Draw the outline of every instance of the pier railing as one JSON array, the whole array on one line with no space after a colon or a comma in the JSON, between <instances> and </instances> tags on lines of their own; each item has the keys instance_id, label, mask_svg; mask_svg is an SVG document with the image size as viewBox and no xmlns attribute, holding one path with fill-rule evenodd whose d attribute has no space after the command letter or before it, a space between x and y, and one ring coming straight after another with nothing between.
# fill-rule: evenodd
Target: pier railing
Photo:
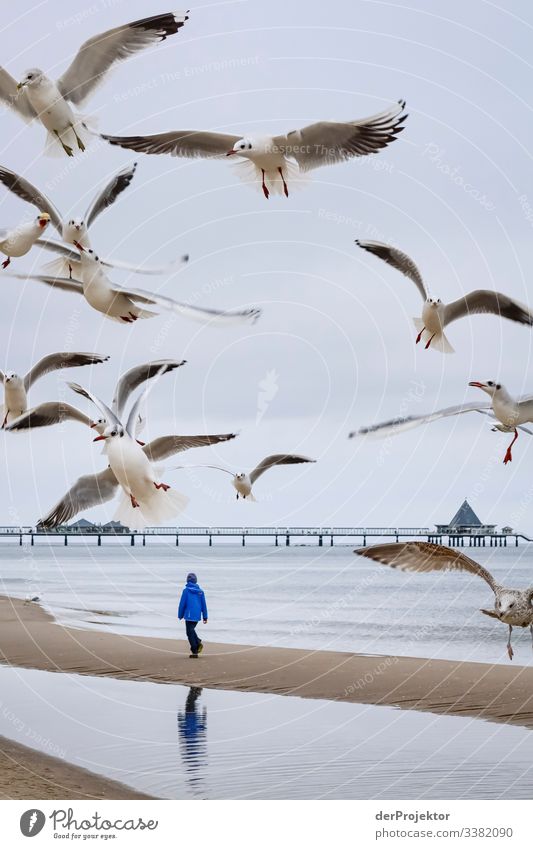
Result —
<instances>
[{"instance_id":1,"label":"pier railing","mask_svg":"<svg viewBox=\"0 0 533 849\"><path fill-rule=\"evenodd\" d=\"M96 538L97 544L113 539L125 539L132 545L138 543L144 546L150 538L158 537L169 538L178 546L181 542L195 538L207 541L211 547L215 538L238 539L244 547L251 538L272 541L275 546L283 545L290 546L292 541L298 540L297 544L305 544L302 540L309 539L311 544L334 546L336 539L337 543L366 545L367 541L383 538L396 541L415 539L422 539L452 547L475 546L507 546L509 540L519 545L519 541L532 542L530 538L520 532L504 533L443 533L424 527L308 527L300 526L276 527L152 527L139 531L131 531L126 528L109 528L96 526L80 527L62 527L46 531L28 526L0 526L0 541L16 538L21 546L25 543L32 545L44 538L50 542L60 539L67 546L69 539Z\"/></svg>"}]
</instances>

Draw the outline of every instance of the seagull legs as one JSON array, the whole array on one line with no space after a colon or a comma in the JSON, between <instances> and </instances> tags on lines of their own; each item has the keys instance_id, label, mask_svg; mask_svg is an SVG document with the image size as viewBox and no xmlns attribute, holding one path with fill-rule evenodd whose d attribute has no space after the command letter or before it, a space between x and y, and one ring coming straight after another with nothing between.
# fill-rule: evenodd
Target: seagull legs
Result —
<instances>
[{"instance_id":1,"label":"seagull legs","mask_svg":"<svg viewBox=\"0 0 533 849\"><path fill-rule=\"evenodd\" d=\"M154 485L157 490L163 489L164 492L166 492L171 488L170 485L168 485L164 483L159 483L154 482Z\"/></svg>"},{"instance_id":2,"label":"seagull legs","mask_svg":"<svg viewBox=\"0 0 533 849\"><path fill-rule=\"evenodd\" d=\"M514 430L514 436L512 441L508 447L504 458L503 463L506 464L512 461L512 450L511 452L512 447L518 438L518 432L516 428Z\"/></svg>"},{"instance_id":3,"label":"seagull legs","mask_svg":"<svg viewBox=\"0 0 533 849\"><path fill-rule=\"evenodd\" d=\"M508 655L510 660L512 660L514 655L514 653L511 644L511 639L512 631L513 629L511 625L509 625L509 632L507 646Z\"/></svg>"},{"instance_id":4,"label":"seagull legs","mask_svg":"<svg viewBox=\"0 0 533 849\"><path fill-rule=\"evenodd\" d=\"M130 493L130 498L132 507L135 508L139 508L139 506L140 506L135 497L131 494Z\"/></svg>"},{"instance_id":5,"label":"seagull legs","mask_svg":"<svg viewBox=\"0 0 533 849\"><path fill-rule=\"evenodd\" d=\"M8 255L7 259L2 262L2 268L4 269L8 267L11 261L11 259Z\"/></svg>"},{"instance_id":6,"label":"seagull legs","mask_svg":"<svg viewBox=\"0 0 533 849\"><path fill-rule=\"evenodd\" d=\"M427 342L425 346L425 350L429 349L431 343L436 334L433 334Z\"/></svg>"},{"instance_id":7,"label":"seagull legs","mask_svg":"<svg viewBox=\"0 0 533 849\"><path fill-rule=\"evenodd\" d=\"M278 171L280 175L282 180L284 193L287 198L289 196L288 189L283 173L282 167L278 167Z\"/></svg>"},{"instance_id":8,"label":"seagull legs","mask_svg":"<svg viewBox=\"0 0 533 849\"><path fill-rule=\"evenodd\" d=\"M56 130L52 131L57 138L62 146L65 153L69 156L73 156L73 150L70 146L65 144L61 138L59 132Z\"/></svg>"},{"instance_id":9,"label":"seagull legs","mask_svg":"<svg viewBox=\"0 0 533 849\"><path fill-rule=\"evenodd\" d=\"M3 422L2 421L1 429L4 429L6 426L8 419L10 411L8 410L6 410Z\"/></svg>"},{"instance_id":10,"label":"seagull legs","mask_svg":"<svg viewBox=\"0 0 533 849\"><path fill-rule=\"evenodd\" d=\"M261 168L262 176L262 188L265 198L268 199L269 197L269 191L266 185L265 180L265 170Z\"/></svg>"},{"instance_id":11,"label":"seagull legs","mask_svg":"<svg viewBox=\"0 0 533 849\"><path fill-rule=\"evenodd\" d=\"M139 317L130 311L128 315L124 315L119 317L124 321L128 323L132 323L136 321Z\"/></svg>"},{"instance_id":12,"label":"seagull legs","mask_svg":"<svg viewBox=\"0 0 533 849\"><path fill-rule=\"evenodd\" d=\"M418 344L421 340L423 333L424 332L426 328L424 327L422 327L416 338L416 344Z\"/></svg>"},{"instance_id":13,"label":"seagull legs","mask_svg":"<svg viewBox=\"0 0 533 849\"><path fill-rule=\"evenodd\" d=\"M83 142L78 135L73 124L69 125L76 139L78 147L80 151L84 152L86 148Z\"/></svg>"}]
</instances>

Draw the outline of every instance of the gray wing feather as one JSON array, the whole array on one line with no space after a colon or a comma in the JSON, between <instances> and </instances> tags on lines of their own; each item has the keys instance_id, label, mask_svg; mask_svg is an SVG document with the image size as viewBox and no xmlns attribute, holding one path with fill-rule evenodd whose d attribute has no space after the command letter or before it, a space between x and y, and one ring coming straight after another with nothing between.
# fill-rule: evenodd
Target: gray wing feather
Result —
<instances>
[{"instance_id":1,"label":"gray wing feather","mask_svg":"<svg viewBox=\"0 0 533 849\"><path fill-rule=\"evenodd\" d=\"M103 363L109 360L109 355L104 356L93 353L77 352L61 352L47 355L40 360L24 377L24 385L26 392L36 380L53 371L60 370L66 368L83 366Z\"/></svg>"},{"instance_id":2,"label":"gray wing feather","mask_svg":"<svg viewBox=\"0 0 533 849\"><path fill-rule=\"evenodd\" d=\"M143 451L151 462L155 462L163 460L177 453L196 447L203 447L228 441L235 438L236 434L230 433L228 434L185 436L177 435L172 435L160 437L152 441L143 447Z\"/></svg>"},{"instance_id":3,"label":"gray wing feather","mask_svg":"<svg viewBox=\"0 0 533 849\"><path fill-rule=\"evenodd\" d=\"M113 291L123 294L135 301L146 304L159 306L191 320L201 323L218 324L228 324L255 323L261 315L261 310L253 308L242 310L219 310L195 306L177 301L169 297L139 289L118 286L113 284Z\"/></svg>"},{"instance_id":4,"label":"gray wing feather","mask_svg":"<svg viewBox=\"0 0 533 849\"><path fill-rule=\"evenodd\" d=\"M475 561L465 555L447 547L427 542L412 541L405 543L395 543L372 546L355 549L354 553L374 560L382 564L405 571L427 572L434 571L467 571L480 577L487 582L493 591L497 590L497 585L490 572Z\"/></svg>"},{"instance_id":5,"label":"gray wing feather","mask_svg":"<svg viewBox=\"0 0 533 849\"><path fill-rule=\"evenodd\" d=\"M125 167L112 177L103 189L93 200L86 212L85 217L85 224L88 229L97 217L106 209L113 204L118 197L130 184L134 176L137 167L137 163L133 163L133 165Z\"/></svg>"},{"instance_id":6,"label":"gray wing feather","mask_svg":"<svg viewBox=\"0 0 533 849\"><path fill-rule=\"evenodd\" d=\"M18 431L49 426L61 423L68 420L79 422L90 427L92 424L92 420L82 412L68 404L62 402L54 401L41 404L29 410L6 426L5 430L14 431Z\"/></svg>"},{"instance_id":7,"label":"gray wing feather","mask_svg":"<svg viewBox=\"0 0 533 849\"><path fill-rule=\"evenodd\" d=\"M403 124L407 116L404 110L406 101L400 100L397 104L382 112L368 118L347 122L319 122L274 138L274 148L295 159L303 172L322 166L343 162L351 158L376 153L395 141L398 135L404 128Z\"/></svg>"},{"instance_id":8,"label":"gray wing feather","mask_svg":"<svg viewBox=\"0 0 533 849\"><path fill-rule=\"evenodd\" d=\"M12 171L4 167L0 167L0 182L10 191L21 199L35 207L40 212L47 212L55 229L61 234L62 224L61 214L48 197L41 192L32 184L26 179Z\"/></svg>"},{"instance_id":9,"label":"gray wing feather","mask_svg":"<svg viewBox=\"0 0 533 849\"><path fill-rule=\"evenodd\" d=\"M177 32L184 24L187 19L186 15L166 13L134 21L99 34L89 39L82 45L70 66L57 82L58 87L64 98L77 105L81 104L93 91L113 65L158 42Z\"/></svg>"},{"instance_id":10,"label":"gray wing feather","mask_svg":"<svg viewBox=\"0 0 533 849\"><path fill-rule=\"evenodd\" d=\"M276 454L265 457L261 462L250 474L250 480L252 484L266 471L276 465L308 463L313 463L317 461L302 455L286 454Z\"/></svg>"},{"instance_id":11,"label":"gray wing feather","mask_svg":"<svg viewBox=\"0 0 533 849\"><path fill-rule=\"evenodd\" d=\"M32 120L36 114L28 99L25 90L19 91L15 80L4 68L0 67L0 100L13 109L26 121Z\"/></svg>"},{"instance_id":12,"label":"gray wing feather","mask_svg":"<svg viewBox=\"0 0 533 849\"><path fill-rule=\"evenodd\" d=\"M421 274L417 266L411 258L401 250L380 242L374 241L370 241L356 240L356 243L362 248L378 257L410 279L416 286L424 302L427 297L427 290Z\"/></svg>"},{"instance_id":13,"label":"gray wing feather","mask_svg":"<svg viewBox=\"0 0 533 849\"><path fill-rule=\"evenodd\" d=\"M119 418L122 416L125 406L130 395L139 386L146 381L156 376L168 373L186 364L186 360L176 360L165 359L149 362L136 366L132 368L122 375L117 383L113 400L111 406Z\"/></svg>"},{"instance_id":14,"label":"gray wing feather","mask_svg":"<svg viewBox=\"0 0 533 849\"><path fill-rule=\"evenodd\" d=\"M200 158L213 158L225 156L242 136L236 135L194 130L178 130L152 135L122 137L102 134L102 138L114 145L131 150L148 154L164 154L191 159Z\"/></svg>"},{"instance_id":15,"label":"gray wing feather","mask_svg":"<svg viewBox=\"0 0 533 849\"><path fill-rule=\"evenodd\" d=\"M473 314L493 314L516 322L533 326L533 314L526 306L504 294L488 290L476 290L447 305L444 312L444 324L447 325L460 318Z\"/></svg>"},{"instance_id":16,"label":"gray wing feather","mask_svg":"<svg viewBox=\"0 0 533 849\"><path fill-rule=\"evenodd\" d=\"M40 519L37 525L37 529L50 529L64 524L83 510L107 502L113 498L118 488L118 482L111 469L107 468L103 472L80 477L72 487L44 518Z\"/></svg>"},{"instance_id":17,"label":"gray wing feather","mask_svg":"<svg viewBox=\"0 0 533 849\"><path fill-rule=\"evenodd\" d=\"M401 433L442 418L470 412L484 412L490 410L491 406L490 402L483 402L479 403L472 403L454 406L442 409L431 414L399 418L361 428L349 434L349 438L361 436L369 436L377 438L383 438Z\"/></svg>"},{"instance_id":18,"label":"gray wing feather","mask_svg":"<svg viewBox=\"0 0 533 849\"><path fill-rule=\"evenodd\" d=\"M41 274L33 275L14 273L4 275L23 280L30 280L43 283L52 287L62 290L83 295L83 284L79 281L73 279L67 278L54 277L53 275L47 275Z\"/></svg>"},{"instance_id":19,"label":"gray wing feather","mask_svg":"<svg viewBox=\"0 0 533 849\"><path fill-rule=\"evenodd\" d=\"M72 262L80 263L80 254L64 243L51 239L38 239L35 244L40 247L51 252L62 255Z\"/></svg>"},{"instance_id":20,"label":"gray wing feather","mask_svg":"<svg viewBox=\"0 0 533 849\"><path fill-rule=\"evenodd\" d=\"M100 411L109 424L112 423L121 427L121 423L113 411L103 402L89 391L85 389L80 385L73 382L68 382L68 386L76 393L81 395L92 402Z\"/></svg>"}]
</instances>

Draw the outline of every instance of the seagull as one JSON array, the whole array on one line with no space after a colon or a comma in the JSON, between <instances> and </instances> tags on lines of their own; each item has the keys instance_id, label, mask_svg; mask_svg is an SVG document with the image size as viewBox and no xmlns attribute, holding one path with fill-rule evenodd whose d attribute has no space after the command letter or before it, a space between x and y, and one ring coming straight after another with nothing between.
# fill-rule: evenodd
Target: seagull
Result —
<instances>
[{"instance_id":1,"label":"seagull","mask_svg":"<svg viewBox=\"0 0 533 849\"><path fill-rule=\"evenodd\" d=\"M405 101L401 101L386 110L369 118L345 122L322 121L276 136L249 136L203 131L179 130L148 136L122 136L101 135L109 143L128 149L149 154L166 154L188 158L218 158L234 156L239 160L238 176L247 181L260 182L264 197L268 199L271 192L289 196L288 181L321 166L343 162L355 157L376 153L389 145L404 128L402 123L406 120Z\"/></svg>"},{"instance_id":2,"label":"seagull","mask_svg":"<svg viewBox=\"0 0 533 849\"><path fill-rule=\"evenodd\" d=\"M224 311L200 307L176 301L170 297L140 289L120 286L111 282L103 270L102 262L92 249L87 250L77 241L76 246L80 252L80 281L69 278L57 277L40 273L33 275L11 274L15 278L40 282L58 289L82 295L90 306L112 320L122 323L130 324L139 319L149 319L159 314L136 304L155 306L160 309L173 312L184 317L201 323L224 324L255 323L262 312L258 309L249 309L237 311Z\"/></svg>"},{"instance_id":3,"label":"seagull","mask_svg":"<svg viewBox=\"0 0 533 849\"><path fill-rule=\"evenodd\" d=\"M160 437L141 447L135 439L134 430L140 408L146 398L148 387L131 407L125 426L112 410L95 396L77 384L69 384L73 390L92 401L109 424L94 441L106 440L109 467L98 473L81 477L50 512L36 525L40 529L49 529L65 523L82 510L110 501L121 488L122 497L114 518L128 527L141 528L149 524L158 524L175 516L186 507L188 500L183 494L172 491L168 484L161 482L154 464L187 449L221 443L235 438L236 433L190 436L172 435Z\"/></svg>"},{"instance_id":4,"label":"seagull","mask_svg":"<svg viewBox=\"0 0 533 849\"><path fill-rule=\"evenodd\" d=\"M28 392L33 383L50 372L69 367L78 367L106 362L110 357L91 353L73 352L60 352L47 355L40 360L25 376L21 377L16 373L10 371L6 372L0 371L0 379L4 386L4 400L2 428L7 429L6 425L28 410Z\"/></svg>"},{"instance_id":5,"label":"seagull","mask_svg":"<svg viewBox=\"0 0 533 849\"><path fill-rule=\"evenodd\" d=\"M27 121L37 118L47 130L47 152L52 153L61 149L69 156L84 150L91 136L85 119L74 111L74 107L81 106L116 63L178 32L188 18L185 13L164 13L128 23L94 36L83 43L74 59L63 75L54 82L40 68L32 68L26 72L18 84L6 70L0 67L0 99L13 108L21 118Z\"/></svg>"},{"instance_id":6,"label":"seagull","mask_svg":"<svg viewBox=\"0 0 533 849\"><path fill-rule=\"evenodd\" d=\"M41 192L25 178L4 167L0 167L0 181L4 186L21 199L44 211L47 219L57 231L66 245L51 239L45 240L38 238L36 244L45 249L61 254L61 258L45 266L59 276L70 276L80 280L79 255L66 246L78 241L86 248L91 248L89 229L100 214L113 204L118 197L130 184L134 176L137 165L133 163L117 172L106 184L102 190L93 198L83 218L64 218L53 203ZM102 259L103 266L122 268L136 273L151 274L159 274L171 272L177 263L162 267L153 268L139 267L121 261ZM180 258L181 263L188 261L188 254ZM38 235L42 235L42 225Z\"/></svg>"},{"instance_id":7,"label":"seagull","mask_svg":"<svg viewBox=\"0 0 533 849\"><path fill-rule=\"evenodd\" d=\"M254 470L249 473L242 472L238 473L233 472L225 468L213 465L206 465L202 467L216 469L231 475L233 479L232 484L236 491L236 497L237 501L241 497L245 500L256 501L252 491L252 487L255 482L264 472L273 467L278 465L308 463L314 463L317 461L305 456L293 454L274 454L266 457L258 464Z\"/></svg>"},{"instance_id":8,"label":"seagull","mask_svg":"<svg viewBox=\"0 0 533 849\"><path fill-rule=\"evenodd\" d=\"M418 332L416 343L425 342L425 349L431 348L444 353L455 352L443 331L445 326L456 320L472 314L490 313L524 324L533 326L533 313L524 305L504 294L488 290L475 290L453 302L446 304L439 299L429 297L425 284L418 268L411 258L400 250L380 242L356 240L356 244L365 250L377 256L412 280L418 289L423 301L422 317L413 319Z\"/></svg>"},{"instance_id":9,"label":"seagull","mask_svg":"<svg viewBox=\"0 0 533 849\"><path fill-rule=\"evenodd\" d=\"M38 216L31 222L25 222L11 229L0 228L0 252L6 255L7 259L2 262L2 269L7 268L10 264L12 256L17 257L23 256L29 252L34 244L39 243L39 238L49 225L50 221L50 215L46 212L40 212Z\"/></svg>"},{"instance_id":10,"label":"seagull","mask_svg":"<svg viewBox=\"0 0 533 849\"><path fill-rule=\"evenodd\" d=\"M465 555L438 544L419 541L413 541L406 543L398 543L384 544L355 549L355 555L367 557L385 565L405 571L427 572L434 571L465 571L479 576L488 583L495 596L494 609L480 609L482 613L508 625L509 629L507 646L508 656L512 660L514 654L511 644L512 627L529 627L533 641L533 587L523 590L509 588L497 584L490 572L478 563Z\"/></svg>"},{"instance_id":11,"label":"seagull","mask_svg":"<svg viewBox=\"0 0 533 849\"><path fill-rule=\"evenodd\" d=\"M27 411L11 422L5 429L11 431L19 431L49 426L69 421L76 421L96 430L101 436L110 422L106 418L101 416L96 421L65 402L54 401L43 403ZM110 407L115 416L120 419L131 394L143 383L153 378L169 373L186 364L186 360L161 359L144 363L133 367L121 376L116 385L113 398ZM137 438L145 423L144 417L139 414L135 427L135 435Z\"/></svg>"},{"instance_id":12,"label":"seagull","mask_svg":"<svg viewBox=\"0 0 533 849\"><path fill-rule=\"evenodd\" d=\"M368 435L372 437L383 438L396 435L400 433L440 419L470 412L478 412L499 420L491 430L515 434L507 450L503 461L505 465L512 461L512 448L517 439L519 430L532 435L532 431L522 425L527 422L533 422L533 396L524 396L514 399L503 385L495 381L489 380L485 382L473 381L468 385L481 389L492 398L490 402L471 402L441 409L425 415L404 417L361 428L349 434L349 438Z\"/></svg>"}]
</instances>

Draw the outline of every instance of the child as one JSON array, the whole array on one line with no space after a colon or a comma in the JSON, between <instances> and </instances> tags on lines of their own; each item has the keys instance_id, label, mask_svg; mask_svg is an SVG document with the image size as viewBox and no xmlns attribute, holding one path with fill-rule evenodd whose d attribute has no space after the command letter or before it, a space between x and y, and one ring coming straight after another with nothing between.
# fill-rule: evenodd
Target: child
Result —
<instances>
[{"instance_id":1,"label":"child","mask_svg":"<svg viewBox=\"0 0 533 849\"><path fill-rule=\"evenodd\" d=\"M203 644L196 632L196 626L201 618L206 625L208 618L208 612L204 593L197 583L197 576L193 573L188 573L186 585L182 592L178 612L178 616L179 620L185 619L186 632L191 650L190 658L198 658L198 656L203 650Z\"/></svg>"}]
</instances>

